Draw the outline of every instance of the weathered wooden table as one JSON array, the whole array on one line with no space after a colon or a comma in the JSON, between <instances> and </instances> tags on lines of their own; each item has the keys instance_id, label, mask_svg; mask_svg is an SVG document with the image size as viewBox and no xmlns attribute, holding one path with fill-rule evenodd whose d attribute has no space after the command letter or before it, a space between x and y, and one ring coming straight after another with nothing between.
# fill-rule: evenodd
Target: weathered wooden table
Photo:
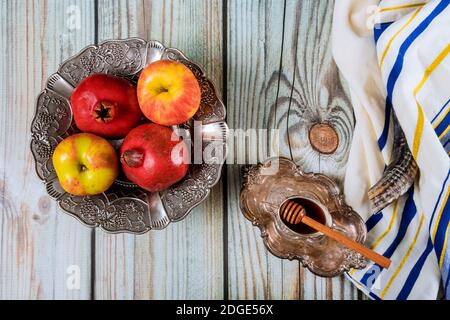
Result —
<instances>
[{"instance_id":1,"label":"weathered wooden table","mask_svg":"<svg viewBox=\"0 0 450 320\"><path fill-rule=\"evenodd\" d=\"M0 0L1 25L0 139L0 298L49 299L223 299L355 299L362 296L345 278L325 279L316 277L294 261L283 261L269 254L260 238L259 231L241 215L238 202L241 181L239 165L225 165L224 177L206 202L191 213L185 221L172 224L164 231L153 231L141 236L107 234L101 231L88 229L61 211L49 197L35 173L33 159L29 149L31 120L34 114L34 102L47 77L55 71L60 63L87 45L113 38L138 37L159 40L168 46L177 47L202 66L217 85L228 110L228 123L231 128L252 128L281 129L281 154L292 158L307 170L324 172L340 180L344 172L354 121L350 105L337 69L332 59L330 34L332 20L333 0L275 0L271 1L237 0L134 0L127 1L111 0ZM329 123L339 135L339 147L330 155L319 152L310 145L308 130L314 123Z\"/></svg>"}]
</instances>

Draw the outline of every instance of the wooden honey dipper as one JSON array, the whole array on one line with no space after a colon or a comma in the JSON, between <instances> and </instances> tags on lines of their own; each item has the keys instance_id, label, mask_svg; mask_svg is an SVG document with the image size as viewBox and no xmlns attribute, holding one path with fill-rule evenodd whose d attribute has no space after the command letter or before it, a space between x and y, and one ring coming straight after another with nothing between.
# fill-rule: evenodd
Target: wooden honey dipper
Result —
<instances>
[{"instance_id":1,"label":"wooden honey dipper","mask_svg":"<svg viewBox=\"0 0 450 320\"><path fill-rule=\"evenodd\" d=\"M285 202L280 208L280 214L283 221L292 225L296 225L303 223L315 230L321 232L327 236L346 246L346 247L355 251L386 269L390 266L391 260L379 254L357 242L351 239L345 235L332 229L321 223L307 216L305 208L295 200L292 199Z\"/></svg>"}]
</instances>

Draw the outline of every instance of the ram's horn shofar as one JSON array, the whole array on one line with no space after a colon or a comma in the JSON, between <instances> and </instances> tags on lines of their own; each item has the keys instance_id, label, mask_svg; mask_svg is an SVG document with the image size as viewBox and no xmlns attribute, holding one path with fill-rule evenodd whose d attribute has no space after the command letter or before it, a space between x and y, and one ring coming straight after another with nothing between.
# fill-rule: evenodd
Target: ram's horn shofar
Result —
<instances>
[{"instance_id":1,"label":"ram's horn shofar","mask_svg":"<svg viewBox=\"0 0 450 320\"><path fill-rule=\"evenodd\" d=\"M413 184L418 171L418 167L410 151L404 134L397 121L396 117L394 115L394 126L395 130L393 158L380 180L368 191L368 193L373 213L377 213L406 193Z\"/></svg>"}]
</instances>

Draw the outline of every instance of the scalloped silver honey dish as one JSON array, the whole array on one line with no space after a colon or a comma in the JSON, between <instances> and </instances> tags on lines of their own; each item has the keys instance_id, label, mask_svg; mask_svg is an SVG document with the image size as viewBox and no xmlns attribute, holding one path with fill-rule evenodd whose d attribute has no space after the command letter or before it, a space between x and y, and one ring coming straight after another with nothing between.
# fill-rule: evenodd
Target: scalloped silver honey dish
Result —
<instances>
[{"instance_id":1,"label":"scalloped silver honey dish","mask_svg":"<svg viewBox=\"0 0 450 320\"><path fill-rule=\"evenodd\" d=\"M257 166L247 167L244 171L244 179L240 197L240 203L241 209L246 218L259 228L265 245L270 252L278 257L291 260L297 259L314 274L324 277L333 277L341 274L352 268L360 269L366 267L366 261L363 256L321 233L295 229L280 216L280 207L289 199L300 199L308 202L319 210L325 224L335 230L360 243L364 243L367 231L365 224L359 215L346 204L336 183L325 175L313 173L306 173L291 160L284 158L272 158Z\"/></svg>"},{"instance_id":2,"label":"scalloped silver honey dish","mask_svg":"<svg viewBox=\"0 0 450 320\"><path fill-rule=\"evenodd\" d=\"M117 233L125 232L137 234L141 234L153 229L162 229L172 222L179 221L185 218L191 210L207 198L212 187L219 181L225 156L228 128L225 122L226 110L211 80L209 80L201 68L177 49L167 48L158 41L148 41L137 38L120 40L111 40L103 42L97 46L93 45L86 47L76 55L63 62L57 72L48 78L45 88L37 98L35 115L31 125L31 150L35 160L37 174L44 183L48 194L55 199L63 210L86 225L92 227L98 227L108 232ZM194 127L193 120L201 122L203 151L212 143L222 151L220 155L212 155L208 162L190 165L189 173L179 182L168 189L157 193L150 193L130 182L121 174L111 188L102 194L82 197L72 195L64 191L58 181L51 159L54 149L65 138L79 131L74 124L70 103L70 96L75 87L85 78L95 73L106 73L122 77L136 83L140 73L147 64L162 59L179 61L188 67L195 75L200 85L202 95L200 108L191 120L180 127L188 132L192 132ZM121 141L111 141L116 147L120 147Z\"/></svg>"}]
</instances>

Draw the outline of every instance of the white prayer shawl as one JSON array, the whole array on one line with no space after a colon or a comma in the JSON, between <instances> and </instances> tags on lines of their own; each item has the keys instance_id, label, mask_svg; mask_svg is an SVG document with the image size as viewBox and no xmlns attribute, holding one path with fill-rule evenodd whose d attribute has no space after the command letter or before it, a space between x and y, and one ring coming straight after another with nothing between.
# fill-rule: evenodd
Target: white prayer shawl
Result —
<instances>
[{"instance_id":1,"label":"white prayer shawl","mask_svg":"<svg viewBox=\"0 0 450 320\"><path fill-rule=\"evenodd\" d=\"M344 187L346 200L366 221L368 236L366 244L392 260L390 268L386 270L371 263L363 270L353 270L347 275L360 289L374 299L436 299L440 286L444 287L445 296L450 297L449 273L450 261L449 229L450 209L448 198L450 190L449 169L450 134L449 130L450 116L450 0L413 1L409 0L336 0L333 27L333 54L340 71L348 83L356 121ZM393 148L393 115L394 111L405 134L408 144L419 167L420 173L409 192L387 208L376 214L371 213L367 193L370 187L379 180L390 161Z\"/></svg>"}]
</instances>

